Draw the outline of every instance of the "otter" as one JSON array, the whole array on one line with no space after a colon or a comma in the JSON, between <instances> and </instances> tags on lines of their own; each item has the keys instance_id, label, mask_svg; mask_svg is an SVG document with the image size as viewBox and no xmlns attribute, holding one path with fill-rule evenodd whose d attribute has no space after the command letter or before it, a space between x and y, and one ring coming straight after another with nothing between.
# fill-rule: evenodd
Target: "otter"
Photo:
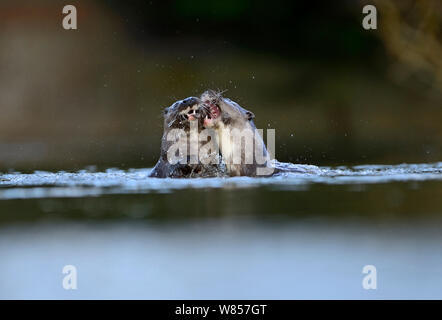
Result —
<instances>
[{"instance_id":1,"label":"otter","mask_svg":"<svg viewBox=\"0 0 442 320\"><path fill-rule=\"evenodd\" d=\"M226 170L218 151L211 138L207 138L208 142L204 144L200 137L204 118L208 113L208 107L202 104L200 99L196 97L189 97L185 99L177 101L164 110L164 125L163 134L161 142L161 152L159 160L151 172L149 176L159 178L217 177L226 175ZM170 161L169 156L173 156L175 161ZM191 129L196 130L193 135ZM205 153L199 152L201 148ZM190 148L190 155L187 154ZM192 147L194 153L192 156Z\"/></svg>"},{"instance_id":2,"label":"otter","mask_svg":"<svg viewBox=\"0 0 442 320\"><path fill-rule=\"evenodd\" d=\"M275 169L270 160L270 156L262 139L257 130L253 120L255 116L252 112L243 108L237 103L227 98L223 97L221 92L217 92L213 90L208 90L201 95L200 100L202 105L205 106L208 112L203 120L203 127L215 130L218 136L219 147L223 161L225 162L227 173L231 176L269 176L275 173ZM243 145L243 137L245 141Z\"/></svg>"},{"instance_id":3,"label":"otter","mask_svg":"<svg viewBox=\"0 0 442 320\"><path fill-rule=\"evenodd\" d=\"M159 178L227 177L228 176L270 176L280 173L320 173L320 169L316 166L291 164L279 162L275 159L271 159L263 140L257 130L253 120L256 116L250 111L245 109L235 102L223 96L221 92L208 90L199 97L191 97L177 101L164 110L164 128L161 143L161 156L149 176ZM191 150L197 148L197 154L187 156L187 152L182 153L182 150ZM171 153L177 161L168 161Z\"/></svg>"}]
</instances>

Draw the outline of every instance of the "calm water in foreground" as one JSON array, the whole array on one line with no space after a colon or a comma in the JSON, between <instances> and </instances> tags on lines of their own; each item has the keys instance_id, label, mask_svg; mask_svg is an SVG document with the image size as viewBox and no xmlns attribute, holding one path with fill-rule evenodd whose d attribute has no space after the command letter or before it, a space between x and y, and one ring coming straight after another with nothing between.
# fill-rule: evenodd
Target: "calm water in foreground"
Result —
<instances>
[{"instance_id":1,"label":"calm water in foreground","mask_svg":"<svg viewBox=\"0 0 442 320\"><path fill-rule=\"evenodd\" d=\"M0 298L139 298L162 299L191 298L210 299L214 298L247 299L333 298L375 299L386 298L442 298L442 163L394 166L320 167L315 174L291 174L270 178L159 179L148 178L149 169L66 172L53 173L47 172L0 174ZM78 272L78 289L67 291L62 286L64 265L75 265ZM377 269L377 290L363 290L363 265L374 265Z\"/></svg>"}]
</instances>

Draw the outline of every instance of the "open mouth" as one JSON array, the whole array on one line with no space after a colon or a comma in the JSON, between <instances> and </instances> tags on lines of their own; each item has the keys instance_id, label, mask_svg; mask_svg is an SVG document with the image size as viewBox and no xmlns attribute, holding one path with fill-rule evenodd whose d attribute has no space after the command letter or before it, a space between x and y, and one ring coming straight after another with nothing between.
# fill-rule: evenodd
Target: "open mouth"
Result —
<instances>
[{"instance_id":1,"label":"open mouth","mask_svg":"<svg viewBox=\"0 0 442 320\"><path fill-rule=\"evenodd\" d=\"M204 101L202 108L203 106L206 115L204 119L204 125L208 126L212 125L214 120L220 117L221 113L221 110L217 103L213 101L205 100L207 101Z\"/></svg>"}]
</instances>

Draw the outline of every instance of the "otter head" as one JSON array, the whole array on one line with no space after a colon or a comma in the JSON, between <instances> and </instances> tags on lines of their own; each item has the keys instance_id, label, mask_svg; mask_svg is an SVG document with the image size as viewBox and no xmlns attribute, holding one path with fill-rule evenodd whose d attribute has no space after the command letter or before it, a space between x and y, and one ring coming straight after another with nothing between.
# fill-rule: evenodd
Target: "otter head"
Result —
<instances>
[{"instance_id":1,"label":"otter head","mask_svg":"<svg viewBox=\"0 0 442 320\"><path fill-rule=\"evenodd\" d=\"M165 128L189 128L191 121L197 121L201 119L201 110L200 106L201 102L198 98L194 97L189 97L187 98L176 102L169 107L164 110L164 124Z\"/></svg>"},{"instance_id":2,"label":"otter head","mask_svg":"<svg viewBox=\"0 0 442 320\"><path fill-rule=\"evenodd\" d=\"M200 99L201 103L200 107L201 111L200 113L204 116L203 123L204 127L209 128L217 128L221 120L225 124L237 121L252 121L255 116L253 113L243 108L233 101L223 97L221 92L217 92L213 90L208 90L201 95Z\"/></svg>"}]
</instances>

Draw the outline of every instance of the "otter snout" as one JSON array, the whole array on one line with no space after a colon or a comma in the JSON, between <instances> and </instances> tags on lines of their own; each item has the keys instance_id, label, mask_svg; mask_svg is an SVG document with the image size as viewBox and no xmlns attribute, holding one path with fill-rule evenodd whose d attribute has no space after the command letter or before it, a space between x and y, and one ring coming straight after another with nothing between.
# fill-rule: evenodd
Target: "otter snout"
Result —
<instances>
[{"instance_id":1,"label":"otter snout","mask_svg":"<svg viewBox=\"0 0 442 320\"><path fill-rule=\"evenodd\" d=\"M215 99L211 100L205 99L207 100L202 100L202 103L200 107L201 112L200 113L203 118L204 118L203 125L207 128L213 127L216 123L218 119L221 115L221 109L220 109L218 101L214 100Z\"/></svg>"},{"instance_id":2,"label":"otter snout","mask_svg":"<svg viewBox=\"0 0 442 320\"><path fill-rule=\"evenodd\" d=\"M190 121L196 120L201 117L200 116L200 110L199 105L201 100L195 97L189 97L179 102L179 110L181 110L180 114L182 114Z\"/></svg>"}]
</instances>

